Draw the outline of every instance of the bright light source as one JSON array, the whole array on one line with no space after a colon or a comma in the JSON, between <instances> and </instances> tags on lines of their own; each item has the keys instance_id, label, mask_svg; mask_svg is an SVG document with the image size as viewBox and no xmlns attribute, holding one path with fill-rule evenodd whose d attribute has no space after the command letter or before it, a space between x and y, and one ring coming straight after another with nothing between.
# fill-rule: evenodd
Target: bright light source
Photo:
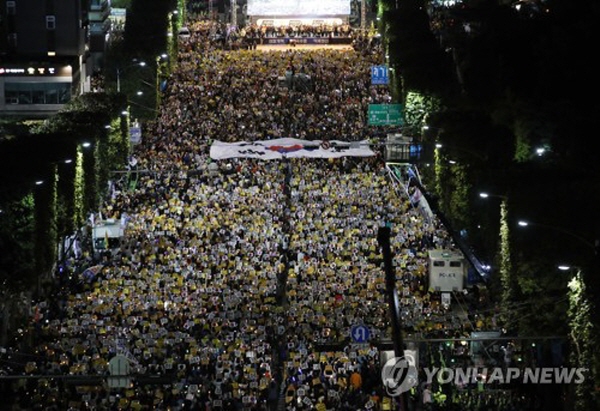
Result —
<instances>
[{"instance_id":1,"label":"bright light source","mask_svg":"<svg viewBox=\"0 0 600 411\"><path fill-rule=\"evenodd\" d=\"M449 160L449 163L452 164L456 164L456 161L452 160Z\"/></svg>"},{"instance_id":2,"label":"bright light source","mask_svg":"<svg viewBox=\"0 0 600 411\"><path fill-rule=\"evenodd\" d=\"M436 143L435 147L438 149L442 148L442 144L440 143Z\"/></svg>"},{"instance_id":3,"label":"bright light source","mask_svg":"<svg viewBox=\"0 0 600 411\"><path fill-rule=\"evenodd\" d=\"M146 62L142 61L138 64L142 67L146 66Z\"/></svg>"},{"instance_id":4,"label":"bright light source","mask_svg":"<svg viewBox=\"0 0 600 411\"><path fill-rule=\"evenodd\" d=\"M570 270L571 267L568 265L559 265L557 268L562 271L566 271Z\"/></svg>"},{"instance_id":5,"label":"bright light source","mask_svg":"<svg viewBox=\"0 0 600 411\"><path fill-rule=\"evenodd\" d=\"M34 183L37 185L42 185L43 184L43 180L39 180Z\"/></svg>"},{"instance_id":6,"label":"bright light source","mask_svg":"<svg viewBox=\"0 0 600 411\"><path fill-rule=\"evenodd\" d=\"M141 91L137 91L137 93L135 93L139 96L143 95L143 92Z\"/></svg>"},{"instance_id":7,"label":"bright light source","mask_svg":"<svg viewBox=\"0 0 600 411\"><path fill-rule=\"evenodd\" d=\"M521 220L522 221L518 221L518 225L524 227L528 226L529 224L528 222Z\"/></svg>"},{"instance_id":8,"label":"bright light source","mask_svg":"<svg viewBox=\"0 0 600 411\"><path fill-rule=\"evenodd\" d=\"M124 110L120 113L125 116L129 114L127 110Z\"/></svg>"},{"instance_id":9,"label":"bright light source","mask_svg":"<svg viewBox=\"0 0 600 411\"><path fill-rule=\"evenodd\" d=\"M110 129L113 128L109 125L105 125L105 129Z\"/></svg>"},{"instance_id":10,"label":"bright light source","mask_svg":"<svg viewBox=\"0 0 600 411\"><path fill-rule=\"evenodd\" d=\"M70 164L72 161L72 159L65 159L64 162L66 164Z\"/></svg>"},{"instance_id":11,"label":"bright light source","mask_svg":"<svg viewBox=\"0 0 600 411\"><path fill-rule=\"evenodd\" d=\"M542 147L536 149L536 152L538 156L542 156L545 153L546 149Z\"/></svg>"},{"instance_id":12,"label":"bright light source","mask_svg":"<svg viewBox=\"0 0 600 411\"><path fill-rule=\"evenodd\" d=\"M479 196L482 198L488 198L489 196L489 194L485 192L481 192L480 194L479 192Z\"/></svg>"},{"instance_id":13,"label":"bright light source","mask_svg":"<svg viewBox=\"0 0 600 411\"><path fill-rule=\"evenodd\" d=\"M91 143L89 142L85 142L81 144L83 145L82 146L87 148L88 147L92 146L91 145Z\"/></svg>"}]
</instances>

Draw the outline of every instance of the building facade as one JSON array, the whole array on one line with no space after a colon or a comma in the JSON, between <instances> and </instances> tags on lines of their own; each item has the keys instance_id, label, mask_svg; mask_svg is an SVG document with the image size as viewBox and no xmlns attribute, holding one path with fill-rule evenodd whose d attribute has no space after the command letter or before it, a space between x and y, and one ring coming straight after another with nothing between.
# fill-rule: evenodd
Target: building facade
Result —
<instances>
[{"instance_id":1,"label":"building facade","mask_svg":"<svg viewBox=\"0 0 600 411\"><path fill-rule=\"evenodd\" d=\"M108 0L0 0L0 115L13 115L21 117L46 117L55 113L71 98L90 90L90 77L96 63L90 46L93 33L96 52L104 46L104 42L96 40L99 36L102 40L110 28L108 19L110 8Z\"/></svg>"}]
</instances>

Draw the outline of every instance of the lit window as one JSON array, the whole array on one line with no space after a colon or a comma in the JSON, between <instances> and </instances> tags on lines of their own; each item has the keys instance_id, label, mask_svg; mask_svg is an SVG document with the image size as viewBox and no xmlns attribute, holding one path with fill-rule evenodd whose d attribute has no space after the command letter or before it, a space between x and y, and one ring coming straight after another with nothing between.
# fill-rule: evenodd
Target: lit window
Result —
<instances>
[{"instance_id":1,"label":"lit window","mask_svg":"<svg viewBox=\"0 0 600 411\"><path fill-rule=\"evenodd\" d=\"M16 13L16 2L14 1L7 1L6 4L7 11L7 15L15 15Z\"/></svg>"},{"instance_id":2,"label":"lit window","mask_svg":"<svg viewBox=\"0 0 600 411\"><path fill-rule=\"evenodd\" d=\"M46 28L49 30L54 30L56 27L55 16L53 15L50 15L46 16Z\"/></svg>"}]
</instances>

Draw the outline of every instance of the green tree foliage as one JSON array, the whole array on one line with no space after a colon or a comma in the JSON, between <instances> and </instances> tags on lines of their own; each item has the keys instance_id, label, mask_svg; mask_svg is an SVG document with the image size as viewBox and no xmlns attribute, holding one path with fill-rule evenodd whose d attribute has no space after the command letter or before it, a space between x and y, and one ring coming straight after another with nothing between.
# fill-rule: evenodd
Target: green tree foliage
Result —
<instances>
[{"instance_id":1,"label":"green tree foliage","mask_svg":"<svg viewBox=\"0 0 600 411\"><path fill-rule=\"evenodd\" d=\"M571 361L573 366L587 369L585 381L581 384L577 384L575 388L575 411L584 411L596 409L600 406L600 399L596 388L599 382L600 370L598 365L600 361L597 343L599 339L597 322L592 319L597 316L594 311L590 298L589 291L584 282L580 272L569 283L569 324L571 329L570 336L573 347L571 351Z\"/></svg>"},{"instance_id":2,"label":"green tree foliage","mask_svg":"<svg viewBox=\"0 0 600 411\"><path fill-rule=\"evenodd\" d=\"M410 130L414 136L420 136L423 127L426 123L428 113L440 111L441 106L439 98L412 91L408 91L404 99L404 107L405 127L403 128Z\"/></svg>"},{"instance_id":3,"label":"green tree foliage","mask_svg":"<svg viewBox=\"0 0 600 411\"><path fill-rule=\"evenodd\" d=\"M85 197L84 157L81 147L78 147L76 158L75 172L73 194L74 199L73 212L73 218L74 226L77 227L81 226L86 220L86 212L84 199Z\"/></svg>"},{"instance_id":4,"label":"green tree foliage","mask_svg":"<svg viewBox=\"0 0 600 411\"><path fill-rule=\"evenodd\" d=\"M500 281L502 289L501 301L502 309L505 314L503 319L504 325L508 332L512 334L518 329L518 316L512 308L520 301L520 294L518 286L518 281L513 266L510 235L510 230L508 222L508 208L507 201L503 199L500 209L500 236L498 257L499 273Z\"/></svg>"},{"instance_id":5,"label":"green tree foliage","mask_svg":"<svg viewBox=\"0 0 600 411\"><path fill-rule=\"evenodd\" d=\"M448 55L441 50L430 30L428 17L422 0L410 0L398 2L399 9L395 9L395 3L384 7L382 18L384 28L383 35L387 45L387 52L392 66L397 67L402 78L402 84L405 91L415 90L438 96L455 93L457 89Z\"/></svg>"},{"instance_id":6,"label":"green tree foliage","mask_svg":"<svg viewBox=\"0 0 600 411\"><path fill-rule=\"evenodd\" d=\"M177 0L132 0L131 7L127 9L127 16L125 32L125 48L128 50L136 50L139 56L144 57L155 57L167 51L167 38L166 33L170 29L167 17L169 13L176 9L177 5Z\"/></svg>"},{"instance_id":7,"label":"green tree foliage","mask_svg":"<svg viewBox=\"0 0 600 411\"><path fill-rule=\"evenodd\" d=\"M7 289L20 291L28 288L35 275L34 252L34 199L33 194L28 194L20 199L7 202L3 204L0 216L0 259L0 281Z\"/></svg>"},{"instance_id":8,"label":"green tree foliage","mask_svg":"<svg viewBox=\"0 0 600 411\"><path fill-rule=\"evenodd\" d=\"M56 200L57 186L56 171L52 170L49 174L49 178L34 189L35 206L34 211L35 225L34 236L35 254L34 259L35 263L36 279L38 284L41 277L48 275L56 260L56 245L58 240L56 226ZM55 164L50 168L55 169Z\"/></svg>"},{"instance_id":9,"label":"green tree foliage","mask_svg":"<svg viewBox=\"0 0 600 411\"><path fill-rule=\"evenodd\" d=\"M451 167L452 178L451 179L451 186L449 202L449 215L453 216L453 222L455 227L459 229L470 227L470 211L469 202L471 187L467 177L467 166L464 164L456 164Z\"/></svg>"},{"instance_id":10,"label":"green tree foliage","mask_svg":"<svg viewBox=\"0 0 600 411\"><path fill-rule=\"evenodd\" d=\"M515 306L518 313L518 329L520 335L568 335L568 328L567 309L568 305L567 290L568 292L566 274L558 270L554 265L534 260L526 261L514 266L520 294L520 302Z\"/></svg>"},{"instance_id":11,"label":"green tree foliage","mask_svg":"<svg viewBox=\"0 0 600 411\"><path fill-rule=\"evenodd\" d=\"M40 275L47 274L57 260L57 242L60 237L70 234L83 224L89 211L97 209L100 196L105 194L109 170L124 168L128 147L128 131L125 117L119 115L125 106L120 96L97 93L90 93L72 101L61 112L42 123L30 128L33 132L0 141L0 173L3 183L0 189L0 243L2 250L2 269L0 279L7 279L7 285L13 289L22 288L37 283ZM87 148L81 146L83 140L95 144ZM109 129L105 127L108 123L119 126ZM65 159L71 159L70 163L65 163Z\"/></svg>"}]
</instances>

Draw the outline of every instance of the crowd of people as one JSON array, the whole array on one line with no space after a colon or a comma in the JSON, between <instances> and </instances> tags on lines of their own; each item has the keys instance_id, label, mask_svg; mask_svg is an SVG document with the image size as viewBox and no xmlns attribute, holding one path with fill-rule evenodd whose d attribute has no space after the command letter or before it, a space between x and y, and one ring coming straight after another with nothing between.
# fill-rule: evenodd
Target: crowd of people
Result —
<instances>
[{"instance_id":1,"label":"crowd of people","mask_svg":"<svg viewBox=\"0 0 600 411\"><path fill-rule=\"evenodd\" d=\"M388 88L370 85L370 67L384 61L380 47L364 53L326 49L265 51L251 50L224 51L214 43L215 22L190 20L191 38L181 42L178 61L162 99L159 117L145 128L143 142L134 149L139 179L134 190L120 180L98 212L126 224L126 234L117 250L97 256L88 249L56 275L56 287L46 300L38 302L32 324L20 334L20 345L11 349L6 372L30 375L66 375L84 378L105 377L114 371L108 362L117 355L127 358L131 375L155 377L155 384L133 378L123 387L111 388L106 382L81 386L59 378L19 380L10 386L12 409L79 410L122 409L275 410L281 399L286 410L395 410L394 399L387 396L381 382L380 350L375 343L355 344L349 339L351 326L362 324L371 330L372 341L390 339L384 277L376 235L381 224L390 222L403 320L409 333L434 333L449 325L447 309L427 287L427 249L454 247L451 238L435 218L421 212L393 183L377 148L374 157L321 160L299 159L272 161L239 158L219 162L216 174L210 167L209 148L212 141L256 141L288 136L305 139L358 140L371 136L366 122L367 104L391 102ZM310 75L314 89L310 92L282 87L276 79L287 70Z\"/></svg>"},{"instance_id":2,"label":"crowd of people","mask_svg":"<svg viewBox=\"0 0 600 411\"><path fill-rule=\"evenodd\" d=\"M276 37L315 37L319 38L326 37L344 37L349 38L354 35L354 30L349 24L298 24L282 26L278 26L263 24L259 25L255 24L251 24L239 31L242 37L256 38L260 39Z\"/></svg>"}]
</instances>

